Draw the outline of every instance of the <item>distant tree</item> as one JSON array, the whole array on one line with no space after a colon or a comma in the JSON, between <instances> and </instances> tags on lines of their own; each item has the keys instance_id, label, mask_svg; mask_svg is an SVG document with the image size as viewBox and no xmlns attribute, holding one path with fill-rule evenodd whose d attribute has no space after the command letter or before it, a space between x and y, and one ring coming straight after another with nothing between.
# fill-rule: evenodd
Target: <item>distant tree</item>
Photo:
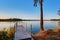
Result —
<instances>
[{"instance_id":1,"label":"distant tree","mask_svg":"<svg viewBox=\"0 0 60 40\"><path fill-rule=\"evenodd\" d=\"M58 10L58 14L60 17L60 10Z\"/></svg>"},{"instance_id":2,"label":"distant tree","mask_svg":"<svg viewBox=\"0 0 60 40\"><path fill-rule=\"evenodd\" d=\"M43 4L42 5L43 1L44 0L34 0L34 6L37 7L37 3L39 2L40 6L40 21L41 19L40 24L40 31L43 31L44 30L43 25L43 6L42 8Z\"/></svg>"}]
</instances>

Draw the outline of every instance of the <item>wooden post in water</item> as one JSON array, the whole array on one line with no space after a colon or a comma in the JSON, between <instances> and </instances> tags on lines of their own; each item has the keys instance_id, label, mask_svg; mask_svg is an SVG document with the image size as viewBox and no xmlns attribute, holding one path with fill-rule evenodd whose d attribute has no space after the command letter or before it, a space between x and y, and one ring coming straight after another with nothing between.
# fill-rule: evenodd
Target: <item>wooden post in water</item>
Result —
<instances>
[{"instance_id":1,"label":"wooden post in water","mask_svg":"<svg viewBox=\"0 0 60 40\"><path fill-rule=\"evenodd\" d=\"M31 25L31 30L30 28L31 35L32 37L32 23Z\"/></svg>"}]
</instances>

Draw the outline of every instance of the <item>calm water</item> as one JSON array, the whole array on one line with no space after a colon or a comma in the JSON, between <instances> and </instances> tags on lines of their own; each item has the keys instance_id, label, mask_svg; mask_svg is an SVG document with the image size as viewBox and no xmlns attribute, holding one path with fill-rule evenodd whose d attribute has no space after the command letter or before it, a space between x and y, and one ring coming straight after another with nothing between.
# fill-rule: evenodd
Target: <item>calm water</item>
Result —
<instances>
[{"instance_id":1,"label":"calm water","mask_svg":"<svg viewBox=\"0 0 60 40\"><path fill-rule=\"evenodd\" d=\"M44 21L44 30L57 28L59 25L60 27L60 23L57 21ZM35 33L39 32L40 28L40 26L39 21L34 21L29 23L32 23L32 33ZM31 26L27 26L28 33L31 29Z\"/></svg>"},{"instance_id":2,"label":"calm water","mask_svg":"<svg viewBox=\"0 0 60 40\"><path fill-rule=\"evenodd\" d=\"M40 28L40 24L39 23L41 22L37 21L25 21L22 23L20 24L23 24L28 32L30 32L31 26L32 23L32 32L35 33L39 32ZM59 22L57 21L44 21L44 28L45 30L50 29L51 29L55 28L59 26ZM9 27L14 26L15 22L0 22L0 27L1 25L0 30L4 28L8 29Z\"/></svg>"}]
</instances>

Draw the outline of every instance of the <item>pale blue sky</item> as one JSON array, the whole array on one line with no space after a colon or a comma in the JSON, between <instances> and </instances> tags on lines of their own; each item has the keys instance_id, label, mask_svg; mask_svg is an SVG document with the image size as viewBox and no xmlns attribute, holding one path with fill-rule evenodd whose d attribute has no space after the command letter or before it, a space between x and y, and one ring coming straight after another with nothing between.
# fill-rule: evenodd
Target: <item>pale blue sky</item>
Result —
<instances>
[{"instance_id":1,"label":"pale blue sky","mask_svg":"<svg viewBox=\"0 0 60 40\"><path fill-rule=\"evenodd\" d=\"M40 14L39 11L40 13L39 3L38 6L36 8L32 5L34 4L33 0L0 0L0 18L18 18L31 19L39 19L40 18ZM60 10L60 0L44 0L43 3L43 9L44 19L58 18L59 18L58 14L57 13L59 8Z\"/></svg>"}]
</instances>

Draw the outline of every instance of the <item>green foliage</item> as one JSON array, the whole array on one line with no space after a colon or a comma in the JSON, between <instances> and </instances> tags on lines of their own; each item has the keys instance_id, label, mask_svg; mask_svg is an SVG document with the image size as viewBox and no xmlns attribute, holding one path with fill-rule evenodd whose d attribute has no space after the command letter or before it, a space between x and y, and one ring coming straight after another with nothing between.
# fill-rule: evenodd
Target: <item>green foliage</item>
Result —
<instances>
[{"instance_id":1,"label":"green foliage","mask_svg":"<svg viewBox=\"0 0 60 40\"><path fill-rule=\"evenodd\" d=\"M8 37L7 32L0 32L0 40L13 40L13 36L9 36Z\"/></svg>"}]
</instances>

